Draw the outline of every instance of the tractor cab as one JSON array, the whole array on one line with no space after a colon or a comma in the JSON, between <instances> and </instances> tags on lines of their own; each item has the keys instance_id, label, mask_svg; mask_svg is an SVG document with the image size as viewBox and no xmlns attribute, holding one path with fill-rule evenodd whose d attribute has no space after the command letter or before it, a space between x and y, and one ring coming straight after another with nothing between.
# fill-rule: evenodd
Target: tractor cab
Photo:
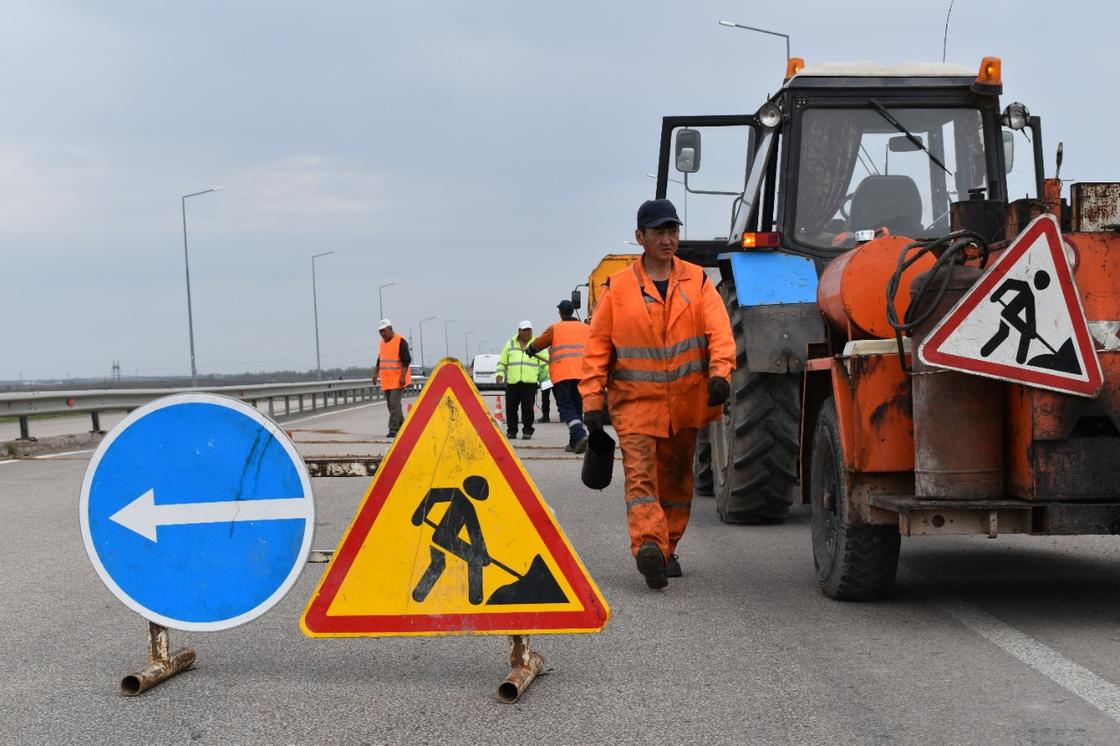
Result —
<instances>
[{"instance_id":1,"label":"tractor cab","mask_svg":"<svg viewBox=\"0 0 1120 746\"><path fill-rule=\"evenodd\" d=\"M1016 199L1042 193L1040 124L1020 103L999 111L1000 62L986 57L979 71L949 64L826 64L805 68L798 59L791 60L784 85L752 115L668 117L663 122L656 196L674 199L687 216L679 255L696 263L714 267L720 254L738 249L778 251L826 261L863 241L886 234L920 238L942 236L965 223L994 240L1001 239L1007 205Z\"/></svg>"}]
</instances>

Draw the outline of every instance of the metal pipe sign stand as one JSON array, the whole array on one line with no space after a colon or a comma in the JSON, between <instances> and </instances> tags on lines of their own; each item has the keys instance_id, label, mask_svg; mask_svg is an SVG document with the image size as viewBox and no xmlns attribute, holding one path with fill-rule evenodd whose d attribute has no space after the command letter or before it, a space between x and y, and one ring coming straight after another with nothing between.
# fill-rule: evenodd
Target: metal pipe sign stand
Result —
<instances>
[{"instance_id":1,"label":"metal pipe sign stand","mask_svg":"<svg viewBox=\"0 0 1120 746\"><path fill-rule=\"evenodd\" d=\"M120 601L149 621L148 665L122 679L121 692L133 696L193 666L196 652L186 647L171 654L168 628L192 631L218 631L236 627L262 615L280 601L297 580L311 550L315 520L314 500L305 465L287 436L271 420L241 401L211 394L179 394L156 400L132 412L100 443L87 468L81 491L80 522L85 548L98 575Z\"/></svg>"}]
</instances>

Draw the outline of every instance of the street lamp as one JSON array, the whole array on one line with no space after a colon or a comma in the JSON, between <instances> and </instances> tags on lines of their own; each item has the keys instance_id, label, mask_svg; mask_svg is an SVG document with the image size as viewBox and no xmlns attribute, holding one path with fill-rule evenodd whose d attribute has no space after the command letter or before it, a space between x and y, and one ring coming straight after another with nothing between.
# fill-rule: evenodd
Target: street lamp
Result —
<instances>
[{"instance_id":1,"label":"street lamp","mask_svg":"<svg viewBox=\"0 0 1120 746\"><path fill-rule=\"evenodd\" d=\"M487 340L479 340L478 343L478 354L482 354L482 352L484 344L486 344Z\"/></svg>"},{"instance_id":2,"label":"street lamp","mask_svg":"<svg viewBox=\"0 0 1120 746\"><path fill-rule=\"evenodd\" d=\"M787 34L750 26L742 25L731 21L721 20L718 23L723 26L742 29L785 38L787 62L790 58L790 38Z\"/></svg>"},{"instance_id":3,"label":"street lamp","mask_svg":"<svg viewBox=\"0 0 1120 746\"><path fill-rule=\"evenodd\" d=\"M183 226L185 268L188 310L188 320L190 348L192 387L197 387L197 373L193 332L193 314L191 298L189 270L189 261L185 206L185 199L222 190L222 186L208 189L185 195L181 197Z\"/></svg>"},{"instance_id":4,"label":"street lamp","mask_svg":"<svg viewBox=\"0 0 1120 746\"><path fill-rule=\"evenodd\" d=\"M426 364L423 347L423 323L439 318L439 314L423 318L419 323L419 336L421 360L421 367L423 373L426 368Z\"/></svg>"},{"instance_id":5,"label":"street lamp","mask_svg":"<svg viewBox=\"0 0 1120 746\"><path fill-rule=\"evenodd\" d=\"M450 349L448 339L448 326L458 320L454 318L445 322L445 344L446 356L450 358Z\"/></svg>"},{"instance_id":6,"label":"street lamp","mask_svg":"<svg viewBox=\"0 0 1120 746\"><path fill-rule=\"evenodd\" d=\"M683 180L667 177L668 181L680 184L684 186L683 210L684 214L684 225L683 238L687 240L688 221L687 204L688 190L687 183ZM646 176L655 180L657 179L657 174L647 173Z\"/></svg>"},{"instance_id":7,"label":"street lamp","mask_svg":"<svg viewBox=\"0 0 1120 746\"><path fill-rule=\"evenodd\" d=\"M477 331L475 330L470 330L465 332L464 339L464 353L465 351L464 364L470 358L469 351L469 337Z\"/></svg>"},{"instance_id":8,"label":"street lamp","mask_svg":"<svg viewBox=\"0 0 1120 746\"><path fill-rule=\"evenodd\" d=\"M316 259L327 255L337 253L336 249L329 251L313 255L311 259L312 267L313 291L314 322L315 326L316 357L317 367L317 379L322 381L322 374L320 356L320 348L317 306L317 288L315 264Z\"/></svg>"},{"instance_id":9,"label":"street lamp","mask_svg":"<svg viewBox=\"0 0 1120 746\"><path fill-rule=\"evenodd\" d=\"M382 290L385 288L396 285L398 283L394 281L383 285L380 285L378 289L379 293L379 318L383 319L385 318L383 310L382 297Z\"/></svg>"}]
</instances>

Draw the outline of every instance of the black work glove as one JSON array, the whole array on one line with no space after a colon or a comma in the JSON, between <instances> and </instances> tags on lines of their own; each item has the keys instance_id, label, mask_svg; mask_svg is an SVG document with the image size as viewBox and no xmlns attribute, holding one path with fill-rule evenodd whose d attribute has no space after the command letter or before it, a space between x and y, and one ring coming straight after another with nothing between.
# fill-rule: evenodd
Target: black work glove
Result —
<instances>
[{"instance_id":1,"label":"black work glove","mask_svg":"<svg viewBox=\"0 0 1120 746\"><path fill-rule=\"evenodd\" d=\"M601 410L585 412L583 415L583 422L589 431L602 430L605 422L605 412Z\"/></svg>"},{"instance_id":2,"label":"black work glove","mask_svg":"<svg viewBox=\"0 0 1120 746\"><path fill-rule=\"evenodd\" d=\"M712 377L708 383L708 406L713 407L722 405L729 399L730 393L730 385L727 379L720 377Z\"/></svg>"},{"instance_id":3,"label":"black work glove","mask_svg":"<svg viewBox=\"0 0 1120 746\"><path fill-rule=\"evenodd\" d=\"M526 353L531 356L536 356L538 353L540 351L531 344L524 349Z\"/></svg>"}]
</instances>

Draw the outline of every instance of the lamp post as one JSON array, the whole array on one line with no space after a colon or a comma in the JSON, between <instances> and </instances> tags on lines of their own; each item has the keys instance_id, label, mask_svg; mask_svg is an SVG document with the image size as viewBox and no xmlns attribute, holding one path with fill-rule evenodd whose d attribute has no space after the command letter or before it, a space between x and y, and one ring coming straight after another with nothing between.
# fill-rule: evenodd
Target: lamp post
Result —
<instances>
[{"instance_id":1,"label":"lamp post","mask_svg":"<svg viewBox=\"0 0 1120 746\"><path fill-rule=\"evenodd\" d=\"M398 283L394 281L383 285L380 285L378 289L379 293L379 319L384 319L385 318L383 310L382 295L382 290L385 288L396 285Z\"/></svg>"},{"instance_id":2,"label":"lamp post","mask_svg":"<svg viewBox=\"0 0 1120 746\"><path fill-rule=\"evenodd\" d=\"M322 375L320 355L320 346L317 307L317 288L315 262L317 258L336 253L336 249L313 255L311 259L312 267L313 291L314 322L315 328L316 359L317 367L317 380L322 380Z\"/></svg>"},{"instance_id":3,"label":"lamp post","mask_svg":"<svg viewBox=\"0 0 1120 746\"><path fill-rule=\"evenodd\" d=\"M783 37L785 40L787 62L790 58L790 38L787 34L750 26L742 25L731 21L721 20L718 23L723 26L747 30L779 37Z\"/></svg>"},{"instance_id":4,"label":"lamp post","mask_svg":"<svg viewBox=\"0 0 1120 746\"><path fill-rule=\"evenodd\" d=\"M181 199L182 210L185 266L188 313L188 320L191 366L192 387L197 387L197 374L194 339L193 334L193 313L190 288L189 261L185 206L185 199L222 190L222 186L208 189L184 195Z\"/></svg>"},{"instance_id":5,"label":"lamp post","mask_svg":"<svg viewBox=\"0 0 1120 746\"><path fill-rule=\"evenodd\" d=\"M450 358L450 349L448 339L448 326L458 320L454 318L445 322L445 344L446 356Z\"/></svg>"},{"instance_id":6,"label":"lamp post","mask_svg":"<svg viewBox=\"0 0 1120 746\"><path fill-rule=\"evenodd\" d=\"M683 238L687 241L688 221L687 203L688 191L687 183L683 180L667 177L668 181L680 184L684 187L683 209L684 215L684 225ZM657 174L647 173L646 176L652 179L656 180Z\"/></svg>"},{"instance_id":7,"label":"lamp post","mask_svg":"<svg viewBox=\"0 0 1120 746\"><path fill-rule=\"evenodd\" d=\"M426 363L424 355L423 342L423 323L439 318L439 314L423 318L419 323L419 336L422 372L426 370Z\"/></svg>"},{"instance_id":8,"label":"lamp post","mask_svg":"<svg viewBox=\"0 0 1120 746\"><path fill-rule=\"evenodd\" d=\"M482 354L482 352L484 344L486 344L487 340L481 340L481 338L478 342L478 354Z\"/></svg>"},{"instance_id":9,"label":"lamp post","mask_svg":"<svg viewBox=\"0 0 1120 746\"><path fill-rule=\"evenodd\" d=\"M470 358L469 351L469 337L474 334L477 330L470 330L465 332L464 339L464 353L465 351L464 364Z\"/></svg>"}]
</instances>

